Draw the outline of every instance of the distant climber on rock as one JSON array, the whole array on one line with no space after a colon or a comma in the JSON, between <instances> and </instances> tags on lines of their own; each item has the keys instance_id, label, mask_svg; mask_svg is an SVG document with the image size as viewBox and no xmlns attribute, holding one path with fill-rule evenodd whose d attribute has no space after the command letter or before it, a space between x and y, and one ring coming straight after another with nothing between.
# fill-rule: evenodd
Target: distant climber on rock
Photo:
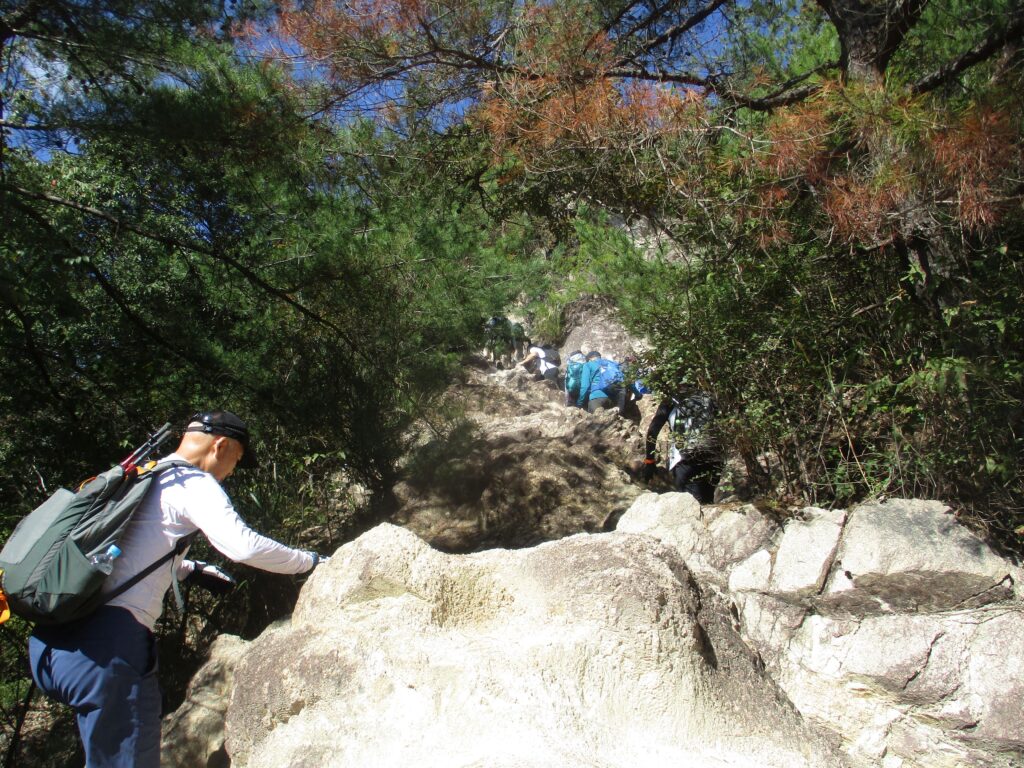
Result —
<instances>
[{"instance_id":1,"label":"distant climber on rock","mask_svg":"<svg viewBox=\"0 0 1024 768\"><path fill-rule=\"evenodd\" d=\"M557 388L560 360L560 355L554 347L547 345L529 347L528 354L520 364L532 373L534 381L551 381Z\"/></svg>"},{"instance_id":2,"label":"distant climber on rock","mask_svg":"<svg viewBox=\"0 0 1024 768\"><path fill-rule=\"evenodd\" d=\"M518 322L512 322L510 328L510 335L512 350L513 360L517 362L523 360L526 356L530 345L530 341L522 324Z\"/></svg>"},{"instance_id":3,"label":"distant climber on rock","mask_svg":"<svg viewBox=\"0 0 1024 768\"><path fill-rule=\"evenodd\" d=\"M591 351L587 356L587 361L582 370L579 395L576 403L581 408L585 407L590 414L600 410L615 407L620 404L618 398L623 385L624 373L616 361L602 357L599 351Z\"/></svg>"},{"instance_id":4,"label":"distant climber on rock","mask_svg":"<svg viewBox=\"0 0 1024 768\"><path fill-rule=\"evenodd\" d=\"M486 320L484 329L485 341L484 355L489 362L499 369L507 369L512 367L513 341L512 323L504 316L496 315Z\"/></svg>"},{"instance_id":5,"label":"distant climber on rock","mask_svg":"<svg viewBox=\"0 0 1024 768\"><path fill-rule=\"evenodd\" d=\"M669 424L671 436L667 465L675 490L690 493L702 504L712 503L723 465L720 446L714 434L714 421L717 414L717 405L709 393L690 387L675 396L663 398L647 430L645 442L645 456L641 474L642 479L648 482L654 477L657 465L656 452L658 435L665 424Z\"/></svg>"}]
</instances>

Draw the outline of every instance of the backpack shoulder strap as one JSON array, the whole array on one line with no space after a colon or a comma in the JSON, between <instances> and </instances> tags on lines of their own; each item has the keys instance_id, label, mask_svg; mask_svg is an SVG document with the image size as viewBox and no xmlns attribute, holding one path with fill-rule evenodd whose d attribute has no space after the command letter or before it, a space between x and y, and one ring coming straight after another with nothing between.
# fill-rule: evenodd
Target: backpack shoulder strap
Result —
<instances>
[{"instance_id":1,"label":"backpack shoulder strap","mask_svg":"<svg viewBox=\"0 0 1024 768\"><path fill-rule=\"evenodd\" d=\"M167 553L121 584L109 593L104 595L100 605L105 604L134 586L162 565L181 554L189 547L198 534L196 531L180 539L173 550Z\"/></svg>"},{"instance_id":2,"label":"backpack shoulder strap","mask_svg":"<svg viewBox=\"0 0 1024 768\"><path fill-rule=\"evenodd\" d=\"M183 553L191 544L199 532L197 531L179 539L174 549L162 556L139 572L135 574L112 591L104 595L100 605L105 604L125 592L165 563ZM147 472L158 474L168 469L186 466L195 466L188 462L183 460L173 460L156 464Z\"/></svg>"},{"instance_id":3,"label":"backpack shoulder strap","mask_svg":"<svg viewBox=\"0 0 1024 768\"><path fill-rule=\"evenodd\" d=\"M160 461L154 462L148 471L152 472L159 473L169 469L181 467L191 467L196 468L194 464L183 459L172 459L165 461Z\"/></svg>"}]
</instances>

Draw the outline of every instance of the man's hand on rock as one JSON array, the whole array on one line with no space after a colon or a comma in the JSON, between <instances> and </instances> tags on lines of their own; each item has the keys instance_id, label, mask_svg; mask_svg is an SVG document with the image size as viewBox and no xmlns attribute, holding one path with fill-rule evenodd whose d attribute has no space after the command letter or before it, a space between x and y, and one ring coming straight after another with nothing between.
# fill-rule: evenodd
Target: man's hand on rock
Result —
<instances>
[{"instance_id":1,"label":"man's hand on rock","mask_svg":"<svg viewBox=\"0 0 1024 768\"><path fill-rule=\"evenodd\" d=\"M318 555L320 554L311 551L307 553L312 557L313 564L309 572L311 573L319 565L325 564L331 559L327 556Z\"/></svg>"}]
</instances>

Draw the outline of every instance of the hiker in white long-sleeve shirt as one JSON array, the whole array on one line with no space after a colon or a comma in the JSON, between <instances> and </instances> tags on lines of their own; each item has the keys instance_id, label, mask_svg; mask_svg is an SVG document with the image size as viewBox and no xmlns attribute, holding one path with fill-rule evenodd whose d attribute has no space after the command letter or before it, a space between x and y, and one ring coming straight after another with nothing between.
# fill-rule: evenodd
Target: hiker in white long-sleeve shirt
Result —
<instances>
[{"instance_id":1,"label":"hiker in white long-sleeve shirt","mask_svg":"<svg viewBox=\"0 0 1024 768\"><path fill-rule=\"evenodd\" d=\"M529 347L527 356L519 364L532 373L535 381L552 381L557 388L560 361L560 357L557 350L553 346L539 345Z\"/></svg>"},{"instance_id":2,"label":"hiker in white long-sleeve shirt","mask_svg":"<svg viewBox=\"0 0 1024 768\"><path fill-rule=\"evenodd\" d=\"M182 577L215 589L231 583L230 578L216 567L175 557L169 567L158 568L87 617L73 623L35 628L29 647L33 678L45 693L74 709L85 750L87 768L159 768L161 697L153 629L161 613L165 592ZM175 452L160 461L177 460L189 463L163 471L133 516L119 544L122 553L103 587L108 593L175 549L181 540L200 531L225 558L274 573L295 574L308 572L324 559L312 552L290 548L252 530L243 521L220 485L236 468L256 466L246 423L228 411L212 411L193 415Z\"/></svg>"}]
</instances>

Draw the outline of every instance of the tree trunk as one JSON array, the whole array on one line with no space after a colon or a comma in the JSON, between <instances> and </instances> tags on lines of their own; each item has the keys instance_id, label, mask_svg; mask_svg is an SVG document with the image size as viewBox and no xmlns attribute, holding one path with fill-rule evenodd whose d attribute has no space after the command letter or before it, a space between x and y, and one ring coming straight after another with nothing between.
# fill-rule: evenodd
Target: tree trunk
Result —
<instances>
[{"instance_id":1,"label":"tree trunk","mask_svg":"<svg viewBox=\"0 0 1024 768\"><path fill-rule=\"evenodd\" d=\"M928 0L817 0L837 30L841 46L840 66L846 81L881 83L890 60L903 41L907 33L919 19Z\"/></svg>"}]
</instances>

